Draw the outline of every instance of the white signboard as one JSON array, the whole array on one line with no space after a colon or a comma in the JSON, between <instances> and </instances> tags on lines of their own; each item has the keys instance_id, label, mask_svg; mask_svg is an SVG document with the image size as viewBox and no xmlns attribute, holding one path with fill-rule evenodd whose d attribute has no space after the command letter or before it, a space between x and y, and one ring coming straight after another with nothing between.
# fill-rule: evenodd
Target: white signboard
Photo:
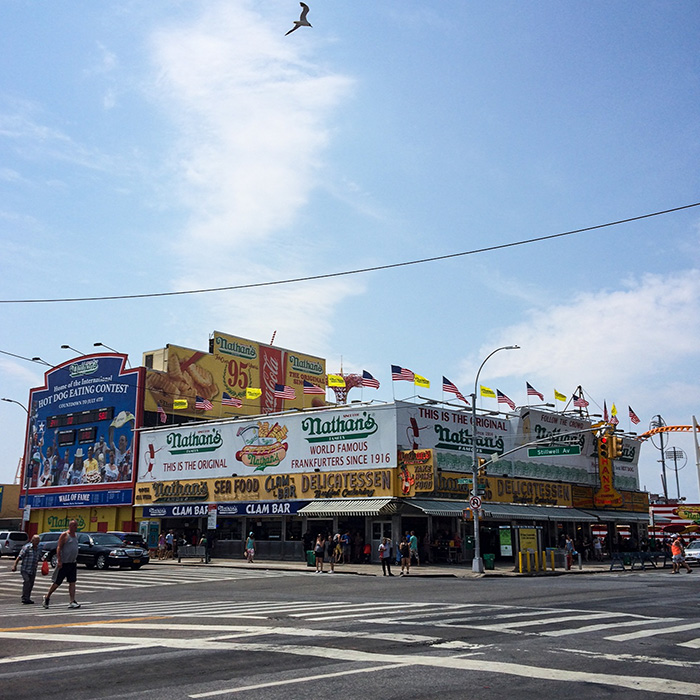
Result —
<instances>
[{"instance_id":1,"label":"white signboard","mask_svg":"<svg viewBox=\"0 0 700 700\"><path fill-rule=\"evenodd\" d=\"M195 478L226 478L237 476L378 469L396 467L397 460L395 411L392 405L385 406L349 408L265 417L261 419L176 426L142 432L138 477L140 482Z\"/></svg>"}]
</instances>

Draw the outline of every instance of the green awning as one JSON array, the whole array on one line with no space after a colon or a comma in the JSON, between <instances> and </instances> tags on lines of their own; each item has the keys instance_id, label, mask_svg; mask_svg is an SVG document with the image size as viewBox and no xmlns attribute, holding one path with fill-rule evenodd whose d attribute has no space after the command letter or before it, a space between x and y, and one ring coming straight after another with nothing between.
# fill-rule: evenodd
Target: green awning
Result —
<instances>
[{"instance_id":1,"label":"green awning","mask_svg":"<svg viewBox=\"0 0 700 700\"><path fill-rule=\"evenodd\" d=\"M596 519L601 522L611 522L627 524L634 523L650 523L650 518L648 512L632 512L592 510L588 510L587 512L592 515L596 516Z\"/></svg>"}]
</instances>

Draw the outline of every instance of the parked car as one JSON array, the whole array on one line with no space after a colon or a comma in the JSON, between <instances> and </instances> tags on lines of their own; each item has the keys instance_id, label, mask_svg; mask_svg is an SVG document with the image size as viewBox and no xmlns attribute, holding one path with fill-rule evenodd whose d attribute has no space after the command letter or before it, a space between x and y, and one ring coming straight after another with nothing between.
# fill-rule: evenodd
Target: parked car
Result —
<instances>
[{"instance_id":1,"label":"parked car","mask_svg":"<svg viewBox=\"0 0 700 700\"><path fill-rule=\"evenodd\" d=\"M44 532L39 535L40 540L39 547L42 553L42 557L48 560L54 569L57 565L56 550L61 532Z\"/></svg>"},{"instance_id":2,"label":"parked car","mask_svg":"<svg viewBox=\"0 0 700 700\"><path fill-rule=\"evenodd\" d=\"M27 533L20 531L0 531L0 556L4 555L16 557L24 544L26 544L29 538Z\"/></svg>"},{"instance_id":3,"label":"parked car","mask_svg":"<svg viewBox=\"0 0 700 700\"><path fill-rule=\"evenodd\" d=\"M133 546L140 547L144 549L148 549L147 545L143 537L140 533L136 532L113 531L109 531L108 534L113 534L120 538L125 544Z\"/></svg>"},{"instance_id":4,"label":"parked car","mask_svg":"<svg viewBox=\"0 0 700 700\"><path fill-rule=\"evenodd\" d=\"M695 540L688 545L685 549L685 559L688 564L696 564L700 563L700 540Z\"/></svg>"},{"instance_id":5,"label":"parked car","mask_svg":"<svg viewBox=\"0 0 700 700\"><path fill-rule=\"evenodd\" d=\"M129 567L133 569L138 569L149 562L149 556L148 551L142 548L125 544L120 538L113 534L105 532L78 532L78 563L82 563L88 568L106 569L111 566L123 568Z\"/></svg>"}]
</instances>

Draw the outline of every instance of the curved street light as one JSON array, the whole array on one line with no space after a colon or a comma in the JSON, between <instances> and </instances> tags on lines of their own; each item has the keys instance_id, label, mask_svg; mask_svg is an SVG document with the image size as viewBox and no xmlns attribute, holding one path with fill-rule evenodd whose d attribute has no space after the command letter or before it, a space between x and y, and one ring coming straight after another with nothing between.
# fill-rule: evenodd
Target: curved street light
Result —
<instances>
[{"instance_id":1,"label":"curved street light","mask_svg":"<svg viewBox=\"0 0 700 700\"><path fill-rule=\"evenodd\" d=\"M472 458L473 462L472 467L472 496L477 496L478 492L477 481L478 483L478 459L477 436L477 420L476 407L478 382L480 373L485 364L493 355L502 350L509 350L520 349L519 345L501 346L492 351L482 362L477 372L472 397L472 439L473 445ZM481 553L480 539L479 516L478 509L472 509L474 526L474 556L472 564L472 571L476 573L484 573L484 568Z\"/></svg>"},{"instance_id":2,"label":"curved street light","mask_svg":"<svg viewBox=\"0 0 700 700\"><path fill-rule=\"evenodd\" d=\"M28 414L30 413L29 412L27 408L20 402L9 398L3 398L5 397L1 398L0 399L1 400L7 402L13 403L18 405Z\"/></svg>"},{"instance_id":3,"label":"curved street light","mask_svg":"<svg viewBox=\"0 0 700 700\"><path fill-rule=\"evenodd\" d=\"M97 342L93 343L94 347L103 347L115 353L120 354L117 350L101 342ZM127 354L127 367L130 367L130 362Z\"/></svg>"},{"instance_id":4,"label":"curved street light","mask_svg":"<svg viewBox=\"0 0 700 700\"><path fill-rule=\"evenodd\" d=\"M85 353L83 353L67 344L63 344L62 346L61 344L61 349L69 349L75 352L79 355L85 355Z\"/></svg>"},{"instance_id":5,"label":"curved street light","mask_svg":"<svg viewBox=\"0 0 700 700\"><path fill-rule=\"evenodd\" d=\"M53 367L54 366L44 360L41 357L37 356L31 358L31 361L38 363L43 364L49 367Z\"/></svg>"}]
</instances>

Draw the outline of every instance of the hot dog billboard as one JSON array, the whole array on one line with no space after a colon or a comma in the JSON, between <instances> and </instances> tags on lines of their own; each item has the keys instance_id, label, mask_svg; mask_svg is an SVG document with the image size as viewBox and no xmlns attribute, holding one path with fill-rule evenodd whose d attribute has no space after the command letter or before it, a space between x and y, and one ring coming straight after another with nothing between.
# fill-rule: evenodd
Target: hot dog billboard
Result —
<instances>
[{"instance_id":1,"label":"hot dog billboard","mask_svg":"<svg viewBox=\"0 0 700 700\"><path fill-rule=\"evenodd\" d=\"M280 348L237 337L215 332L210 342L210 352L203 352L172 345L166 346L161 369L147 371L145 411L159 411L159 406L165 414L176 413L184 416L214 419L276 412L287 409L325 405L326 366L325 359ZM296 395L294 399L286 399L275 396L275 385L290 386ZM309 396L303 392L304 381L320 388L323 393Z\"/></svg>"},{"instance_id":2,"label":"hot dog billboard","mask_svg":"<svg viewBox=\"0 0 700 700\"><path fill-rule=\"evenodd\" d=\"M201 478L224 478L236 476L338 471L353 469L391 468L396 466L396 433L395 414L390 405L293 414L256 420L173 426L143 432L138 478L140 482Z\"/></svg>"}]
</instances>

